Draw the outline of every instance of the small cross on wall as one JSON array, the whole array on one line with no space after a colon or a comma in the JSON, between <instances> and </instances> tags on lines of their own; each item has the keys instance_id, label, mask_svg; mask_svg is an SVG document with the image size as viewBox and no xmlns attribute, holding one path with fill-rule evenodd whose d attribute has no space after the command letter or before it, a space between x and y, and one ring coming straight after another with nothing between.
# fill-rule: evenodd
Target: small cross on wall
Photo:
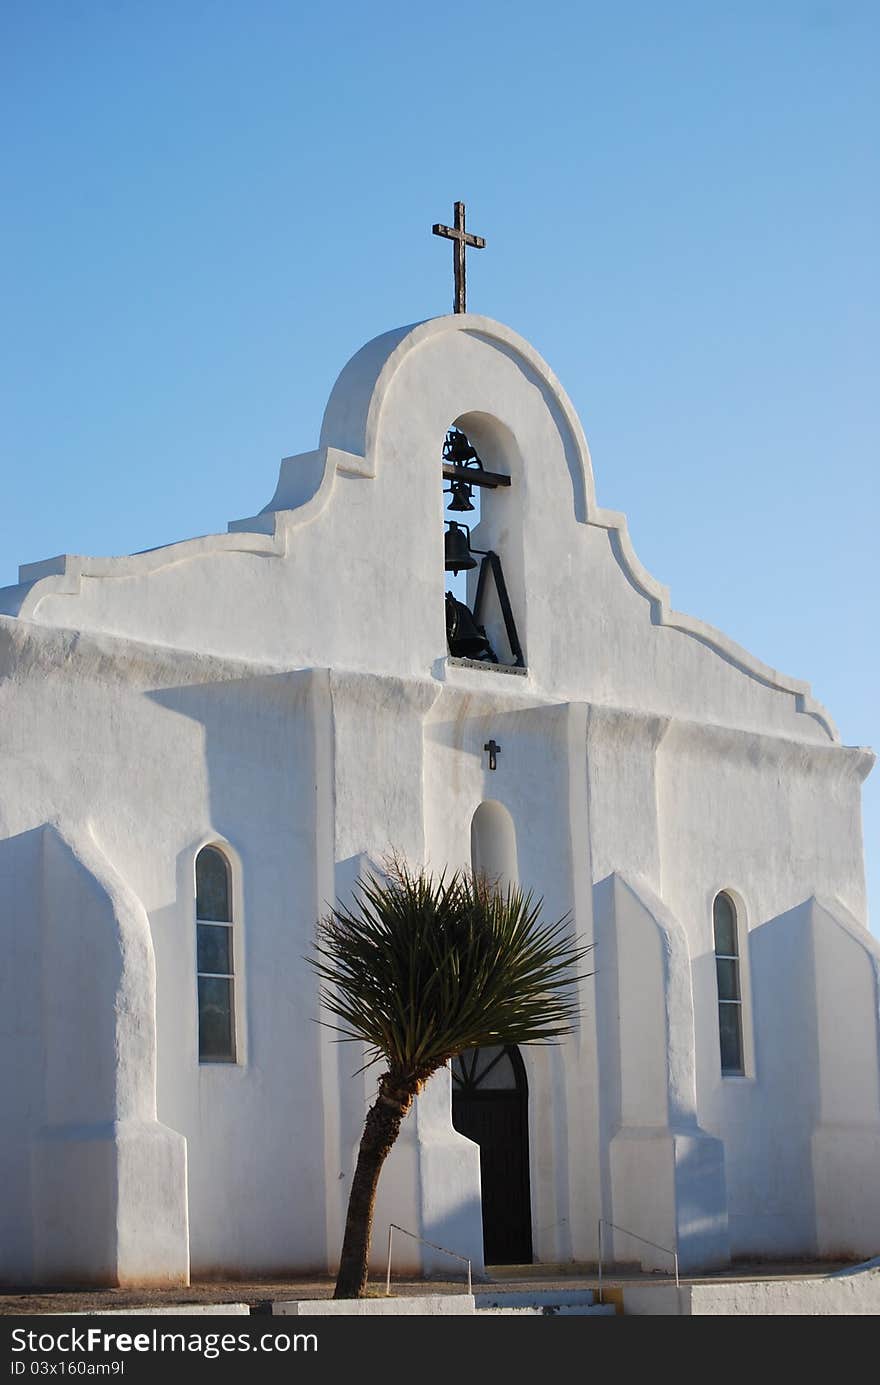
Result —
<instances>
[{"instance_id":1,"label":"small cross on wall","mask_svg":"<svg viewBox=\"0 0 880 1385\"><path fill-rule=\"evenodd\" d=\"M466 313L466 247L485 248L486 243L485 239L467 232L465 228L465 204L461 202L454 202L454 227L438 224L433 225L433 234L451 239L453 243L453 258L455 283L454 313Z\"/></svg>"},{"instance_id":2,"label":"small cross on wall","mask_svg":"<svg viewBox=\"0 0 880 1385\"><path fill-rule=\"evenodd\" d=\"M483 748L485 752L488 752L489 758L489 764L488 766L490 771L495 771L497 767L497 756L501 751L501 746L492 738L489 742L485 743Z\"/></svg>"}]
</instances>

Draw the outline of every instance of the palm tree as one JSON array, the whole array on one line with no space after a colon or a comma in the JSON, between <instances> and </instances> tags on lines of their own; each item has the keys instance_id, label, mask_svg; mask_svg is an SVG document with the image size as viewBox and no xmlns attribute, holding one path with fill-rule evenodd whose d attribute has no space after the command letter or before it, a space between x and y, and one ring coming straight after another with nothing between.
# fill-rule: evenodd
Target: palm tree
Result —
<instances>
[{"instance_id":1,"label":"palm tree","mask_svg":"<svg viewBox=\"0 0 880 1385\"><path fill-rule=\"evenodd\" d=\"M572 1032L578 1012L575 989L579 964L588 950L571 938L567 916L550 925L541 922L542 901L512 885L504 893L485 879L462 870L436 878L395 858L386 866L386 879L358 883L353 908L336 907L319 922L312 964L321 979L320 999L324 1009L343 1023L331 1025L345 1040L365 1042L369 1064L380 1061L387 1065L378 1080L378 1096L367 1115L351 1189L335 1298L356 1298L364 1296L376 1190L381 1169L416 1095L435 1071L461 1052L477 1046L548 1042Z\"/></svg>"}]
</instances>

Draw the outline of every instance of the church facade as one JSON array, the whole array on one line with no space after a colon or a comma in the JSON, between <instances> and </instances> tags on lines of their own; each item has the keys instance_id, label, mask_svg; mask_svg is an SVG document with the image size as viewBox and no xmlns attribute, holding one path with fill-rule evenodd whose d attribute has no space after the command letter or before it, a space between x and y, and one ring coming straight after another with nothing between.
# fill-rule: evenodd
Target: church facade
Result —
<instances>
[{"instance_id":1,"label":"church facade","mask_svg":"<svg viewBox=\"0 0 880 1385\"><path fill-rule=\"evenodd\" d=\"M381 1262L389 1221L473 1261L593 1262L605 1258L694 1271L745 1257L865 1258L880 1252L880 949L867 930L859 794L874 755L845 745L806 686L762 664L715 629L672 610L666 591L637 561L623 515L598 507L585 434L558 380L530 345L498 322L463 312L392 332L369 343L345 366L327 404L318 448L284 461L273 500L229 531L122 558L61 557L21 568L19 585L0 592L0 921L3 938L0 1276L7 1283L183 1284L190 1275L267 1275L335 1267L354 1158L376 1073L318 1022L317 979L306 961L318 917L393 851L438 870L469 864L530 887L593 948L578 1032L560 1045L471 1054L433 1078L408 1118L380 1181L373 1254ZM457 636L445 600L451 522L471 575ZM396 1267L448 1273L443 1254L403 1237ZM468 528L464 500L480 488L479 523Z\"/></svg>"}]
</instances>

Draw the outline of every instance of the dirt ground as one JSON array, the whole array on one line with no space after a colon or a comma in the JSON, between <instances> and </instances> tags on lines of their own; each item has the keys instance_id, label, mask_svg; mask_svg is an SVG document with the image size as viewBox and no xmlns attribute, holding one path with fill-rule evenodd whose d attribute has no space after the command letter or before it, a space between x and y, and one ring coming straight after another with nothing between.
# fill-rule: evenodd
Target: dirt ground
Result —
<instances>
[{"instance_id":1,"label":"dirt ground","mask_svg":"<svg viewBox=\"0 0 880 1385\"><path fill-rule=\"evenodd\" d=\"M258 1281L198 1281L189 1286L166 1289L120 1288L92 1289L75 1287L30 1289L0 1288L0 1315L35 1315L107 1312L143 1308L181 1307L192 1304L246 1303L255 1312L270 1313L272 1301L332 1297L333 1281L329 1276ZM490 1288L497 1291L521 1292L527 1289L579 1288L596 1289L597 1277L591 1266L532 1266L492 1268L486 1279L474 1284L475 1290ZM704 1275L699 1279L766 1279L822 1276L844 1267L843 1263L763 1263L739 1264L716 1276ZM393 1278L391 1291L397 1296L418 1296L442 1293L461 1293L466 1286L460 1281L417 1280ZM640 1281L665 1282L668 1276L622 1270L618 1267L604 1277L607 1287ZM369 1291L384 1296L384 1277L373 1277Z\"/></svg>"},{"instance_id":2,"label":"dirt ground","mask_svg":"<svg viewBox=\"0 0 880 1385\"><path fill-rule=\"evenodd\" d=\"M0 1288L0 1315L105 1312L150 1307L179 1307L191 1304L245 1303L253 1310L263 1308L267 1312L272 1301L284 1299L332 1297L333 1280L326 1278L305 1280L281 1280L250 1282L196 1282L184 1288L176 1287L167 1289L127 1288L88 1289L75 1287L32 1289ZM421 1292L432 1292L429 1287L422 1285Z\"/></svg>"}]
</instances>

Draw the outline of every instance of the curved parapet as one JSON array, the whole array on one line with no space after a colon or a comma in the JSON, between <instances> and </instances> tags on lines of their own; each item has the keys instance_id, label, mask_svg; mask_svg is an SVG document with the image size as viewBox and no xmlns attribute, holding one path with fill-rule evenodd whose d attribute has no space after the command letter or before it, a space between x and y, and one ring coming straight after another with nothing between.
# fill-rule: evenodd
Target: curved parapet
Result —
<instances>
[{"instance_id":1,"label":"curved parapet","mask_svg":"<svg viewBox=\"0 0 880 1385\"><path fill-rule=\"evenodd\" d=\"M458 331L482 338L515 355L540 383L547 401L560 427L575 482L575 513L583 522L609 531L617 558L632 584L651 603L654 623L671 627L702 642L740 670L770 687L795 695L799 710L816 719L832 741L840 740L833 721L823 707L812 698L810 685L768 666L707 622L673 609L668 588L651 575L636 556L624 514L597 505L592 464L585 434L569 397L548 364L528 342L506 326L483 316L464 314L430 320L378 336L353 356L337 379L325 411L320 444L364 457L367 475L375 475L378 460L382 413L395 378L411 354L443 332Z\"/></svg>"},{"instance_id":2,"label":"curved parapet","mask_svg":"<svg viewBox=\"0 0 880 1385\"><path fill-rule=\"evenodd\" d=\"M429 320L384 334L367 344L347 363L332 390L322 422L321 443L363 456L375 470L383 412L395 378L413 353L445 333L459 332L486 342L513 358L537 383L564 439L575 484L575 509L579 518L592 519L597 511L592 467L587 442L574 407L551 368L527 341L507 326L477 314L458 314Z\"/></svg>"},{"instance_id":3,"label":"curved parapet","mask_svg":"<svg viewBox=\"0 0 880 1385\"><path fill-rule=\"evenodd\" d=\"M668 590L645 570L634 551L624 515L598 506L589 449L579 418L554 373L532 346L509 328L480 315L462 314L432 319L378 336L354 355L336 380L325 411L318 449L283 461L276 493L258 515L231 522L229 534L209 535L126 557L94 558L67 555L21 568L21 584L0 595L0 611L48 624L63 624L214 653L278 660L284 652L293 664L362 667L385 659L382 624L371 630L367 591L376 590L375 608L396 598L406 572L408 609L401 622L417 633L402 659L407 671L423 671L446 653L441 607L428 594L443 579L437 459L444 428L463 418L481 446L497 450L500 466L514 477L507 509L479 546L504 545L504 570L531 673L550 662L565 695L609 701L605 688L581 686L584 669L596 668L596 640L625 618L645 622L642 607L624 609L626 594L611 587L610 565L621 575L631 603L635 592L647 605L651 626L675 630L693 642L682 659L670 644L661 657L670 665L678 657L685 687L705 679L717 688L720 675L699 658L698 645L750 680L750 726L767 710L780 728L795 712L816 723L805 735L838 741L835 725L804 683L768 666L709 624L672 609ZM565 609L565 630L557 642L571 652L570 667L559 671L545 634L547 613ZM640 655L611 699L627 705L647 681ZM236 605L243 575L249 604L241 605L243 632L226 628L218 614ZM785 695L786 709L772 710L756 688ZM395 537L360 554L362 538L383 532ZM328 636L332 629L354 646L346 651ZM341 551L357 560L350 570L337 561ZM547 554L565 558L566 568L547 563ZM340 604L351 617L347 628L337 618ZM141 581L153 584L150 598L139 589ZM646 652L644 662L653 669L657 657Z\"/></svg>"}]
</instances>

